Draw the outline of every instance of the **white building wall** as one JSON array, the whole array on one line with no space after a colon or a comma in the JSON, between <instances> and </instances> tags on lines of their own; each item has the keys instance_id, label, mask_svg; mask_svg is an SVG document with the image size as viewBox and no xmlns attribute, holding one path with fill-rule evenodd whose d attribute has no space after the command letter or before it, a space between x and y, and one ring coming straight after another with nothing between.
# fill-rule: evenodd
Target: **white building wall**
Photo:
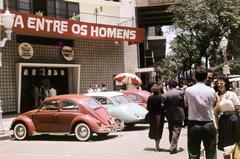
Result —
<instances>
[{"instance_id":1,"label":"white building wall","mask_svg":"<svg viewBox=\"0 0 240 159\"><path fill-rule=\"evenodd\" d=\"M3 9L3 0L0 0L0 9Z\"/></svg>"},{"instance_id":2,"label":"white building wall","mask_svg":"<svg viewBox=\"0 0 240 159\"><path fill-rule=\"evenodd\" d=\"M137 44L129 45L128 46L128 42L124 42L124 57L125 65L124 63L125 68L125 72L135 73L136 68L138 68L138 53ZM136 3L135 5L135 0L123 0L122 2L122 6L120 8L120 16L123 17L131 17L135 20L133 21L131 21L133 27L137 26L136 25L135 16L135 9Z\"/></svg>"},{"instance_id":3,"label":"white building wall","mask_svg":"<svg viewBox=\"0 0 240 159\"><path fill-rule=\"evenodd\" d=\"M95 14L96 14L96 8L99 16L100 15L113 16L120 17L133 18L133 20L124 20L119 18L119 22L116 22L116 18L112 19L112 21L115 20L114 24L118 24L124 26L136 27L135 14L135 8L136 4L135 0L123 0L120 2L115 2L100 0L70 0L72 1L79 2L80 4L80 12L90 13L94 15L90 16L92 15L80 15L80 20L82 20L85 22L91 22L95 23L97 21L98 23L105 24L111 24L111 18L108 17L104 18L105 17L97 18ZM138 53L137 46L136 44L132 45L128 45L128 42L124 42L124 67L125 72L128 72L135 73L136 68L138 68Z\"/></svg>"}]
</instances>

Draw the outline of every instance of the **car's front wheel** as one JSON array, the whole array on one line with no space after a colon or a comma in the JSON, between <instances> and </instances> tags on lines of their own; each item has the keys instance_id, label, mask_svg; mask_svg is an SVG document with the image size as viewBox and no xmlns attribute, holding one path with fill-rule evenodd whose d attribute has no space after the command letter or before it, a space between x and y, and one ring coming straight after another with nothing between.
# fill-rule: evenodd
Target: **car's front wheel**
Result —
<instances>
[{"instance_id":1,"label":"car's front wheel","mask_svg":"<svg viewBox=\"0 0 240 159\"><path fill-rule=\"evenodd\" d=\"M13 131L13 135L15 139L19 140L23 140L27 138L28 136L28 134L26 126L22 123L18 123L14 126Z\"/></svg>"},{"instance_id":2,"label":"car's front wheel","mask_svg":"<svg viewBox=\"0 0 240 159\"><path fill-rule=\"evenodd\" d=\"M88 125L84 123L81 123L77 124L74 131L75 133L76 138L80 141L86 141L90 139L92 135L92 133Z\"/></svg>"}]
</instances>

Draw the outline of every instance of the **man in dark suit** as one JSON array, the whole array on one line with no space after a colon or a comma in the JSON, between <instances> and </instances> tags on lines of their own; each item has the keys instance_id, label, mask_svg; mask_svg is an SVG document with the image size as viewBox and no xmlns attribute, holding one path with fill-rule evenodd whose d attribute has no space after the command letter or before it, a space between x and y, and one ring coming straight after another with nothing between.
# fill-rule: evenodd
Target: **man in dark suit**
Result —
<instances>
[{"instance_id":1,"label":"man in dark suit","mask_svg":"<svg viewBox=\"0 0 240 159\"><path fill-rule=\"evenodd\" d=\"M163 94L163 102L165 106L166 111L166 115L168 122L169 134L170 150L170 154L174 154L177 153L177 147L178 141L182 127L183 122L184 118L184 108L183 110L184 104L184 95L182 91L177 89L176 88L178 84L176 81L172 80L171 79L168 83L169 90Z\"/></svg>"}]
</instances>

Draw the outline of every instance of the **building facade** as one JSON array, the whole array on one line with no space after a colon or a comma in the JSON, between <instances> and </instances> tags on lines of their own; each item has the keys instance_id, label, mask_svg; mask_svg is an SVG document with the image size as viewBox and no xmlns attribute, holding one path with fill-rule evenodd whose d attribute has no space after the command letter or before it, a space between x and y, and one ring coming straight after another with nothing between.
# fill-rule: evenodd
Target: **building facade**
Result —
<instances>
[{"instance_id":1,"label":"building facade","mask_svg":"<svg viewBox=\"0 0 240 159\"><path fill-rule=\"evenodd\" d=\"M52 86L57 90L57 94L75 93L84 94L89 86L95 87L96 84L100 85L104 83L110 91L115 88L114 75L123 72L133 72L138 66L138 60L137 45L131 43L138 43L141 41L121 38L116 38L87 36L85 37L78 35L70 37L67 32L59 36L56 32L61 32L67 29L66 23L72 26L76 26L74 31L80 34L78 26L95 27L103 28L103 27L122 30L132 30L138 32L138 28L135 28L135 15L133 11L134 3L130 0L120 2L116 0L112 1L86 0L73 0L69 1L57 0L47 0L43 1L35 0L5 0L0 4L3 9L8 7L15 15L15 21L11 40L1 49L2 55L2 66L0 69L0 98L2 101L2 108L4 113L23 112L33 109L35 104L35 97L42 98L40 87L48 88ZM52 21L56 22L55 30L53 29L46 30L48 24L50 26ZM41 30L37 31L37 28L42 30L43 20L47 21L45 26L45 30L41 32ZM4 29L1 29L1 39L5 37ZM64 23L62 27L59 27L57 22ZM33 90L37 85L38 93ZM82 29L82 36L87 29ZM123 11L128 7L130 12ZM143 33L140 31L139 36ZM16 23L16 16L18 19ZM38 103L42 102L38 100Z\"/></svg>"}]
</instances>

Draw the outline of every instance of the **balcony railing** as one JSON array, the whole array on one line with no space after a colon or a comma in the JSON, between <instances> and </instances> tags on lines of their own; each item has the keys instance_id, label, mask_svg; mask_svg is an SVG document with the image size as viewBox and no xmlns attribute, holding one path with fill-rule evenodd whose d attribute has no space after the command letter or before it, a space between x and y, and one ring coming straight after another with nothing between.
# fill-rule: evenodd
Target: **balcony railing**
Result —
<instances>
[{"instance_id":1,"label":"balcony railing","mask_svg":"<svg viewBox=\"0 0 240 159\"><path fill-rule=\"evenodd\" d=\"M110 16L105 15L95 14L81 12L77 15L72 17L73 20L78 20L82 22L86 22L93 23L102 24L111 25L124 26L133 27L135 23L135 19L133 18L122 17Z\"/></svg>"},{"instance_id":2,"label":"balcony railing","mask_svg":"<svg viewBox=\"0 0 240 159\"><path fill-rule=\"evenodd\" d=\"M166 4L170 4L175 3L175 0L137 0L136 3L137 7L146 6L153 6Z\"/></svg>"}]
</instances>

